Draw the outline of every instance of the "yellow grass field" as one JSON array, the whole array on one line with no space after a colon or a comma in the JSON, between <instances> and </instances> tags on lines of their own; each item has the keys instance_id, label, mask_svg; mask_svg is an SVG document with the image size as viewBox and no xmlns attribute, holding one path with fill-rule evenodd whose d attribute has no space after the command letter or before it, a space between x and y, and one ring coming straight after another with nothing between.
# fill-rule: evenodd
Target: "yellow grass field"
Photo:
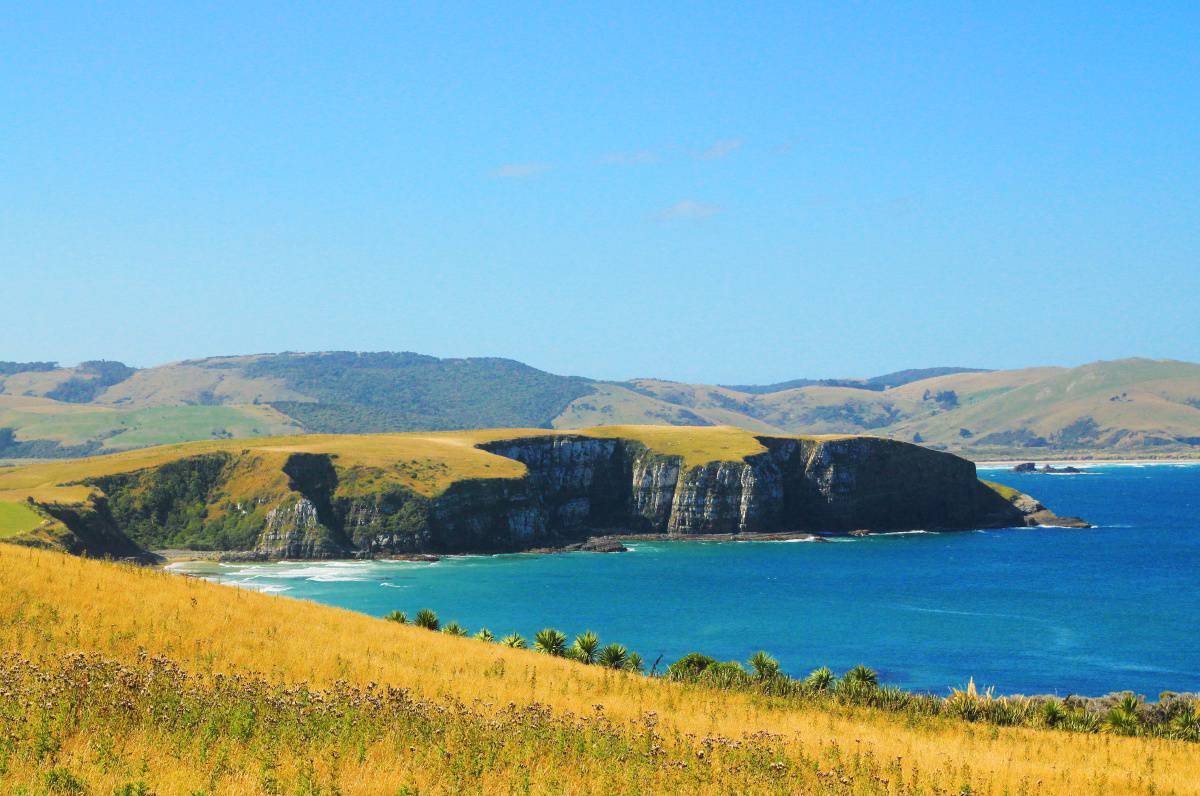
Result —
<instances>
[{"instance_id":1,"label":"yellow grass field","mask_svg":"<svg viewBox=\"0 0 1200 796\"><path fill-rule=\"evenodd\" d=\"M182 457L217 451L310 452L336 454L338 465L394 468L396 480L425 495L439 494L456 480L480 478L519 478L526 472L523 464L476 448L481 443L531 436L575 434L609 438L618 437L635 440L660 453L681 456L686 467L720 460L737 460L765 450L750 431L729 427L614 426L570 431L543 429L493 429L452 432L352 435L310 435L206 441L159 446L86 459L56 461L0 470L0 502L19 502L28 497L47 502L78 502L90 493L89 487L70 484L85 479L160 465Z\"/></svg>"},{"instance_id":2,"label":"yellow grass field","mask_svg":"<svg viewBox=\"0 0 1200 796\"><path fill-rule=\"evenodd\" d=\"M649 793L653 792L887 794L1200 794L1200 747L1179 741L986 726L934 718L919 721L859 708L796 707L764 696L706 690L400 625L329 607L238 590L164 572L0 545L0 648L34 663L6 663L9 680L0 683L0 721L10 723L0 748L0 778L6 792L135 793ZM55 665L71 652L97 653L122 664L114 683L171 681L169 664L153 659L161 655L221 694L256 671L273 683L332 689L314 700L350 701L367 711L380 700L356 689L409 688L400 701L421 700L420 740L402 725L381 725L375 734L362 735L353 711L318 733L290 732L286 721L262 730L263 719L233 710L227 723L163 730L203 688L194 683L167 690L165 706L132 716L133 704L117 700L106 709L77 709L34 724L29 717L42 708L31 700L3 713L5 691L27 681L46 691L48 702L83 698L90 690L56 686L54 676L18 675L32 667L65 667L77 685L96 675L80 660ZM213 712L225 703L213 696Z\"/></svg>"}]
</instances>

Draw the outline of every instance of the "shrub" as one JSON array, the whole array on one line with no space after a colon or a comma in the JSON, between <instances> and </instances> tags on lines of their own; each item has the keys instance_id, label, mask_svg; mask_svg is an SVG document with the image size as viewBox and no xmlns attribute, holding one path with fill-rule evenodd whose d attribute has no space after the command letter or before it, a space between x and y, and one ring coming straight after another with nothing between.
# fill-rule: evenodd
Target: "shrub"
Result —
<instances>
[{"instance_id":1,"label":"shrub","mask_svg":"<svg viewBox=\"0 0 1200 796\"><path fill-rule=\"evenodd\" d=\"M624 646L616 643L610 643L601 649L597 657L597 662L599 665L614 669L621 669L625 668L628 662L628 651Z\"/></svg>"},{"instance_id":2,"label":"shrub","mask_svg":"<svg viewBox=\"0 0 1200 796\"><path fill-rule=\"evenodd\" d=\"M667 669L667 677L674 680L695 680L712 665L717 663L716 659L698 652L693 652L685 655L670 665Z\"/></svg>"},{"instance_id":3,"label":"shrub","mask_svg":"<svg viewBox=\"0 0 1200 796\"><path fill-rule=\"evenodd\" d=\"M567 636L554 628L544 628L535 635L533 648L538 652L557 657L564 656L567 646Z\"/></svg>"},{"instance_id":4,"label":"shrub","mask_svg":"<svg viewBox=\"0 0 1200 796\"><path fill-rule=\"evenodd\" d=\"M442 628L442 632L453 636L464 637L468 635L467 630L455 621L451 621Z\"/></svg>"},{"instance_id":5,"label":"shrub","mask_svg":"<svg viewBox=\"0 0 1200 796\"><path fill-rule=\"evenodd\" d=\"M1131 736L1141 734L1141 722L1138 714L1139 700L1131 693L1126 693L1114 707L1110 709L1103 722L1104 729L1114 734Z\"/></svg>"},{"instance_id":6,"label":"shrub","mask_svg":"<svg viewBox=\"0 0 1200 796\"><path fill-rule=\"evenodd\" d=\"M516 649L525 649L528 647L528 643L525 638L518 634L514 633L508 635L501 639L500 644L504 646Z\"/></svg>"},{"instance_id":7,"label":"shrub","mask_svg":"<svg viewBox=\"0 0 1200 796\"><path fill-rule=\"evenodd\" d=\"M1060 726L1064 729L1076 732L1091 733L1099 732L1102 723L1099 716L1088 712L1083 708L1076 708L1067 714Z\"/></svg>"},{"instance_id":8,"label":"shrub","mask_svg":"<svg viewBox=\"0 0 1200 796\"><path fill-rule=\"evenodd\" d=\"M385 620L401 624L407 624L409 620L405 612L397 610L393 610L385 616Z\"/></svg>"},{"instance_id":9,"label":"shrub","mask_svg":"<svg viewBox=\"0 0 1200 796\"><path fill-rule=\"evenodd\" d=\"M812 671L807 677L804 682L805 686L816 693L824 693L836 687L837 679L830 668L826 667L821 667Z\"/></svg>"},{"instance_id":10,"label":"shrub","mask_svg":"<svg viewBox=\"0 0 1200 796\"><path fill-rule=\"evenodd\" d=\"M1052 728L1059 726L1065 720L1067 713L1060 701L1051 699L1045 702L1040 706L1039 713L1039 722L1044 726Z\"/></svg>"},{"instance_id":11,"label":"shrub","mask_svg":"<svg viewBox=\"0 0 1200 796\"><path fill-rule=\"evenodd\" d=\"M488 628L482 628L475 634L474 638L483 642L492 643L496 641L495 637Z\"/></svg>"},{"instance_id":12,"label":"shrub","mask_svg":"<svg viewBox=\"0 0 1200 796\"><path fill-rule=\"evenodd\" d=\"M587 630L575 638L572 648L573 653L572 657L581 662L588 664L594 663L599 649L599 637L590 630Z\"/></svg>"},{"instance_id":13,"label":"shrub","mask_svg":"<svg viewBox=\"0 0 1200 796\"><path fill-rule=\"evenodd\" d=\"M417 626L428 630L437 631L440 627L440 622L435 612L427 608L423 608L417 612L413 623Z\"/></svg>"},{"instance_id":14,"label":"shrub","mask_svg":"<svg viewBox=\"0 0 1200 796\"><path fill-rule=\"evenodd\" d=\"M1181 713L1174 718L1171 723L1170 733L1171 737L1181 740L1192 741L1200 741L1200 699L1193 704L1191 709Z\"/></svg>"},{"instance_id":15,"label":"shrub","mask_svg":"<svg viewBox=\"0 0 1200 796\"><path fill-rule=\"evenodd\" d=\"M55 767L47 770L44 775L45 791L51 794L85 794L87 789L84 783L67 769L62 767Z\"/></svg>"},{"instance_id":16,"label":"shrub","mask_svg":"<svg viewBox=\"0 0 1200 796\"><path fill-rule=\"evenodd\" d=\"M985 717L986 704L992 701L993 688L988 688L983 693L979 693L972 676L964 689L952 689L952 695L945 701L945 706L949 714L968 721L977 721Z\"/></svg>"},{"instance_id":17,"label":"shrub","mask_svg":"<svg viewBox=\"0 0 1200 796\"><path fill-rule=\"evenodd\" d=\"M779 662L764 651L758 651L749 659L748 663L754 671L756 678L760 680L766 680L780 676L780 667Z\"/></svg>"},{"instance_id":18,"label":"shrub","mask_svg":"<svg viewBox=\"0 0 1200 796\"><path fill-rule=\"evenodd\" d=\"M700 677L700 681L708 685L718 688L726 689L745 688L749 686L752 680L739 663L735 661L728 662L716 662L709 666Z\"/></svg>"},{"instance_id":19,"label":"shrub","mask_svg":"<svg viewBox=\"0 0 1200 796\"><path fill-rule=\"evenodd\" d=\"M843 682L855 683L872 688L878 686L878 676L875 671L861 664L860 664L847 671L843 676Z\"/></svg>"}]
</instances>

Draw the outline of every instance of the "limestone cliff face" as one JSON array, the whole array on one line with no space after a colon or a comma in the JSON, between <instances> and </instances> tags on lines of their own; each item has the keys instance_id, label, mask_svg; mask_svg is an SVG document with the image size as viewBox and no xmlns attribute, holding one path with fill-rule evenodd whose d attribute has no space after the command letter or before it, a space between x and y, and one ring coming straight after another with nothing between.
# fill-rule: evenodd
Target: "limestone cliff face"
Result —
<instances>
[{"instance_id":1,"label":"limestone cliff face","mask_svg":"<svg viewBox=\"0 0 1200 796\"><path fill-rule=\"evenodd\" d=\"M351 550L350 546L339 542L339 536L320 520L317 505L307 497L299 497L292 501L286 502L271 509L266 513L264 526L258 541L257 550L267 558L279 558L320 559L345 557Z\"/></svg>"},{"instance_id":2,"label":"limestone cliff face","mask_svg":"<svg viewBox=\"0 0 1200 796\"><path fill-rule=\"evenodd\" d=\"M235 550L246 556L268 558L321 558L421 553L516 551L577 541L591 534L649 533L682 536L752 532L846 532L857 530L949 529L1022 525L1052 518L1037 501L1009 501L978 481L972 462L906 443L876 438L810 439L759 437L765 451L740 461L716 461L694 467L630 440L576 435L527 436L482 445L488 452L522 462L528 470L523 477L460 480L435 497L419 495L394 482L356 481L327 455L297 453L286 456L277 485L243 503L230 494L241 465L236 458L178 463L103 483L121 511L113 515L136 542L152 547L161 517L183 537L211 540L216 549Z\"/></svg>"},{"instance_id":3,"label":"limestone cliff face","mask_svg":"<svg viewBox=\"0 0 1200 796\"><path fill-rule=\"evenodd\" d=\"M688 468L677 458L654 453L638 443L624 440L561 435L518 439L484 445L490 452L523 462L529 470L524 478L458 482L442 495L430 500L420 533L403 538L376 535L372 553L429 551L438 552L519 550L577 539L591 531L653 533L679 536L712 533L879 530L990 527L1026 524L1026 513L978 482L972 462L902 442L869 438L806 440L763 437L766 452L740 461L715 462ZM362 508L351 507L348 516L363 517Z\"/></svg>"}]
</instances>

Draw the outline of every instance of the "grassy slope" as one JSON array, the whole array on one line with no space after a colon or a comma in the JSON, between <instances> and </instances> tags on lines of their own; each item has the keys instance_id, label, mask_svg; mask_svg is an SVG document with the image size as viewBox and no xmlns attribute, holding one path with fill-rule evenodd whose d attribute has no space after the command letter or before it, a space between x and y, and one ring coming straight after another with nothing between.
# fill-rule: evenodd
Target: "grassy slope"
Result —
<instances>
[{"instance_id":1,"label":"grassy slope","mask_svg":"<svg viewBox=\"0 0 1200 796\"><path fill-rule=\"evenodd\" d=\"M281 379L266 377L247 378L242 372L242 367L261 358L255 356L225 357L199 361L187 361L139 370L128 379L108 389L98 397L97 404L134 407L178 406L201 403L241 404L266 403L275 401L310 400L304 395L288 388Z\"/></svg>"},{"instance_id":2,"label":"grassy slope","mask_svg":"<svg viewBox=\"0 0 1200 796\"><path fill-rule=\"evenodd\" d=\"M709 423L732 425L766 433L851 433L867 431L888 425L895 415L909 416L921 410L920 403L905 396L841 387L812 386L759 395L739 392L730 388L713 385L698 385L639 378L627 386L606 385L595 394L578 399L555 421L556 428L599 423L616 424L641 422L674 423L677 416L700 418Z\"/></svg>"},{"instance_id":3,"label":"grassy slope","mask_svg":"<svg viewBox=\"0 0 1200 796\"><path fill-rule=\"evenodd\" d=\"M103 440L101 451L105 452L231 435L237 437L278 435L300 430L292 420L267 406L164 406L127 410L104 406L69 404L42 398L0 395L0 427L14 428L17 441L54 440L66 446L83 444L91 440Z\"/></svg>"},{"instance_id":4,"label":"grassy slope","mask_svg":"<svg viewBox=\"0 0 1200 796\"><path fill-rule=\"evenodd\" d=\"M203 733L162 734L152 719L133 727L120 714L75 716L45 743L23 743L5 760L7 784L42 792L50 766L70 772L100 794L140 778L159 793L266 793L274 778L284 792L297 792L305 778L336 783L343 793L456 792L778 792L905 794L943 792L1073 794L1200 793L1200 756L1184 742L966 725L941 718L913 722L865 709L800 707L746 694L707 691L396 625L347 611L224 587L160 572L73 558L42 551L0 547L0 648L47 660L72 651L98 652L137 668L147 655L165 655L193 673L265 673L272 681L324 687L339 681L361 686L369 682L410 689L413 697L448 704L444 733L434 731L418 741L390 734L358 743L329 734L263 743L241 720ZM519 712L538 702L557 717L581 717L559 727L600 719L640 739L648 722L656 725L657 752L645 741L618 757L563 729L543 731L525 744L486 716L511 702ZM474 705L485 719L463 719L451 699ZM702 741L726 737L715 753ZM482 761L473 771L464 761Z\"/></svg>"},{"instance_id":5,"label":"grassy slope","mask_svg":"<svg viewBox=\"0 0 1200 796\"><path fill-rule=\"evenodd\" d=\"M185 439L205 439L226 431L236 436L285 433L299 429L285 417L253 402L279 401L315 423L333 423L329 431L401 428L451 428L467 425L537 425L546 420L556 428L649 423L673 425L726 424L766 433L869 433L909 440L919 433L923 442L977 457L1041 455L1045 449L980 446L979 439L993 432L1025 430L1049 438L1087 417L1094 420L1106 440L1124 433L1123 447L1081 445L1056 451L1121 455L1196 454L1197 448L1174 440L1200 436L1200 364L1136 359L1097 363L1076 368L1038 368L934 377L883 392L816 386L752 395L727 388L643 379L626 384L596 383L552 419L530 410L523 396L504 386L528 388L543 398L569 381L507 361L403 359L357 370L343 366L337 355L312 355L295 360L286 356L230 357L179 363L143 370L100 394L95 403L79 406L22 396L51 390L74 373L71 369L11 375L0 383L0 427L15 427L18 441L45 439L71 444L103 439L104 451ZM332 381L315 372L309 380L332 391L325 399L351 402L329 406L306 403L314 397L272 370L311 360L329 372ZM960 407L948 411L923 395L952 390L958 395ZM476 380L462 388L457 373L462 370ZM360 392L373 402L370 406L353 404ZM1159 448L1145 442L1169 440ZM501 393L508 403L491 400ZM959 436L964 427L974 436Z\"/></svg>"},{"instance_id":6,"label":"grassy slope","mask_svg":"<svg viewBox=\"0 0 1200 796\"><path fill-rule=\"evenodd\" d=\"M73 368L60 368L49 371L28 371L0 377L0 392L11 395L22 396L26 395L39 396L52 391L74 376L83 375Z\"/></svg>"},{"instance_id":7,"label":"grassy slope","mask_svg":"<svg viewBox=\"0 0 1200 796\"><path fill-rule=\"evenodd\" d=\"M0 502L0 539L24 533L32 530L46 522L44 518L25 504L18 502Z\"/></svg>"},{"instance_id":8,"label":"grassy slope","mask_svg":"<svg viewBox=\"0 0 1200 796\"><path fill-rule=\"evenodd\" d=\"M563 412L554 419L553 427L563 429L574 429L608 425L631 425L650 424L673 425L726 424L766 433L784 433L783 430L745 415L722 410L709 406L694 407L677 405L617 384L602 383L596 385L593 393L572 401Z\"/></svg>"},{"instance_id":9,"label":"grassy slope","mask_svg":"<svg viewBox=\"0 0 1200 796\"><path fill-rule=\"evenodd\" d=\"M990 433L1025 429L1049 439L1077 422L1091 417L1104 440L1122 431L1132 433L1119 447L1100 448L1121 453L1137 452L1146 438L1200 437L1200 364L1136 359L1095 363L1077 368L1041 368L939 376L880 392L835 387L811 386L758 395L743 393L727 388L643 379L623 385L604 385L596 394L575 400L555 422L556 427L631 422L676 423L680 415L767 432L798 433L868 433L908 440L920 433L923 443L977 456L1001 453L1028 455L1019 449L981 446L978 440ZM924 395L955 391L960 405L949 411ZM1195 453L1195 447L1173 442L1162 447L1145 446L1141 452ZM974 434L968 439L959 434L964 427ZM1077 450L1088 453L1089 447L1082 443Z\"/></svg>"},{"instance_id":10,"label":"grassy slope","mask_svg":"<svg viewBox=\"0 0 1200 796\"><path fill-rule=\"evenodd\" d=\"M973 447L957 437L960 427L975 431L977 438L987 431L1026 428L1047 438L1082 418L1093 418L1102 433L1121 429L1171 437L1200 435L1200 408L1185 402L1200 399L1200 364L1136 359L1092 364L1072 369L1038 369L987 374L962 374L907 385L895 391L914 398L917 391L954 389L963 405L955 411L906 421L885 430L907 439L919 432L926 441ZM1118 395L1122 400L1109 400Z\"/></svg>"},{"instance_id":11,"label":"grassy slope","mask_svg":"<svg viewBox=\"0 0 1200 796\"><path fill-rule=\"evenodd\" d=\"M652 450L682 457L687 465L723 460L737 460L764 450L750 432L729 427L624 426L599 428L573 432L539 429L493 429L464 432L411 433L368 435L316 435L198 442L134 450L108 456L68 461L57 461L0 470L0 501L19 501L30 495L40 501L76 502L86 497L90 488L63 484L108 474L133 471L187 456L217 451L257 450L266 453L310 452L336 454L338 465L344 468L359 466L383 469L394 480L426 495L438 494L456 480L480 478L515 478L524 475L525 467L520 463L476 448L479 443L528 436L568 433L582 433L602 437L622 437L643 442Z\"/></svg>"}]
</instances>

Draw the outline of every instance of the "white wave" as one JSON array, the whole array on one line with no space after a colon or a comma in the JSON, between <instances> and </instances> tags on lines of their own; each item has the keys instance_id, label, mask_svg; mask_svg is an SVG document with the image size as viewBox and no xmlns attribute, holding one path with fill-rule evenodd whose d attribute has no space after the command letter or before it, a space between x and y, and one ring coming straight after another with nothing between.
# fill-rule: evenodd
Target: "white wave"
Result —
<instances>
[{"instance_id":1,"label":"white wave","mask_svg":"<svg viewBox=\"0 0 1200 796\"><path fill-rule=\"evenodd\" d=\"M895 607L905 610L923 613L989 618L999 618L1053 625L1051 620L1036 617L995 612L981 612L916 606L897 603Z\"/></svg>"},{"instance_id":2,"label":"white wave","mask_svg":"<svg viewBox=\"0 0 1200 796\"><path fill-rule=\"evenodd\" d=\"M793 543L810 543L828 541L821 537L805 537L803 538L797 538L774 540L760 540L764 543L782 543L786 544Z\"/></svg>"},{"instance_id":3,"label":"white wave","mask_svg":"<svg viewBox=\"0 0 1200 796\"><path fill-rule=\"evenodd\" d=\"M386 582L381 582L379 585L383 587L397 589L404 589L409 587L405 585L395 584Z\"/></svg>"},{"instance_id":4,"label":"white wave","mask_svg":"<svg viewBox=\"0 0 1200 796\"><path fill-rule=\"evenodd\" d=\"M915 530L910 530L891 532L882 532L869 534L873 536L892 536L915 535L939 535L939 532L920 529L913 529Z\"/></svg>"}]
</instances>

